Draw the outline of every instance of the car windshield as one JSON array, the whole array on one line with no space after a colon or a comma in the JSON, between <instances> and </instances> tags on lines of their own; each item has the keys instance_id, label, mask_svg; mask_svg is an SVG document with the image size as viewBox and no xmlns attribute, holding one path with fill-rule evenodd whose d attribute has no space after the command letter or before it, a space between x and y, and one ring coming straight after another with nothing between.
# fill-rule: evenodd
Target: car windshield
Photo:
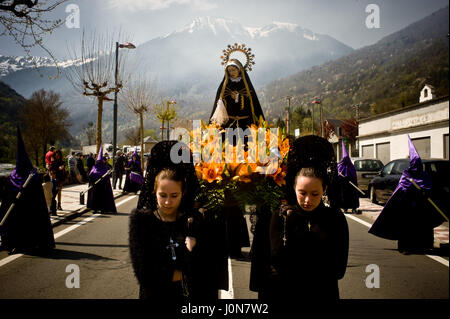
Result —
<instances>
[{"instance_id":1,"label":"car windshield","mask_svg":"<svg viewBox=\"0 0 450 319\"><path fill-rule=\"evenodd\" d=\"M354 164L356 170L359 171L379 171L382 169L383 165L377 160L356 160Z\"/></svg>"}]
</instances>

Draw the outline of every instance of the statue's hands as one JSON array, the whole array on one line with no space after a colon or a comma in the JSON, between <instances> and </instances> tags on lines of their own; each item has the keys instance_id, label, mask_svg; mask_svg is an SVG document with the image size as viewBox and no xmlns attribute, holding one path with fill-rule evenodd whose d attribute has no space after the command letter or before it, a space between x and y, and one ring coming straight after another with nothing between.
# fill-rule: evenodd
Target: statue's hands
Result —
<instances>
[{"instance_id":1,"label":"statue's hands","mask_svg":"<svg viewBox=\"0 0 450 319\"><path fill-rule=\"evenodd\" d=\"M232 91L231 94L232 99L236 100L234 101L236 102L238 101L239 93L238 91Z\"/></svg>"}]
</instances>

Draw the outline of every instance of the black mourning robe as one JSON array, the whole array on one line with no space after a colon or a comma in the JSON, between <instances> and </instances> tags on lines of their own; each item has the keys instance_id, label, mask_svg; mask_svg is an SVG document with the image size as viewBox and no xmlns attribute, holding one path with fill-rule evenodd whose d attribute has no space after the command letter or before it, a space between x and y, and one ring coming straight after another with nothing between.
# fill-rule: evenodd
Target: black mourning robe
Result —
<instances>
[{"instance_id":1,"label":"black mourning robe","mask_svg":"<svg viewBox=\"0 0 450 319\"><path fill-rule=\"evenodd\" d=\"M287 218L286 229L286 246L283 245L283 229L284 223L283 218L277 211L273 214L270 227L271 259L271 266L273 270L270 281L269 298L277 299L312 300L328 300L339 299L338 280L344 277L347 265L349 242L348 226L345 217L340 211L327 207L323 203L312 212L305 212L299 208L300 212L294 212ZM310 222L310 230L307 229Z\"/></svg>"},{"instance_id":2,"label":"black mourning robe","mask_svg":"<svg viewBox=\"0 0 450 319\"><path fill-rule=\"evenodd\" d=\"M245 74L249 88L253 104L254 112L257 121L254 121L249 97L246 90L244 80L242 79L238 82L234 82L229 78L224 92L223 101L229 116L248 116L247 118L238 121L238 126L244 129L252 124L256 124L261 115L264 118L263 112L254 88L247 74ZM211 119L216 109L222 88L224 84L225 78L224 78L218 88L212 112L209 119ZM237 128L237 123L231 117L228 122L222 127L228 127ZM237 104L231 96L232 91L239 91L239 98ZM243 106L242 103L242 96L243 98Z\"/></svg>"},{"instance_id":3,"label":"black mourning robe","mask_svg":"<svg viewBox=\"0 0 450 319\"><path fill-rule=\"evenodd\" d=\"M251 261L250 278L249 288L252 291L258 292L258 299L265 299L265 287L266 289L270 278L270 262L271 258L270 249L270 225L272 214L269 207L263 206L257 214L250 254Z\"/></svg>"},{"instance_id":4,"label":"black mourning robe","mask_svg":"<svg viewBox=\"0 0 450 319\"><path fill-rule=\"evenodd\" d=\"M6 220L0 231L2 239L2 247L10 251L14 249L16 252L35 253L46 253L55 247L54 236L47 205L41 182L38 173L31 180L27 187L23 189L22 196L17 201L14 209ZM6 189L0 209L0 222L7 212L11 204L14 202L19 190L16 186L15 188L8 178Z\"/></svg>"},{"instance_id":5,"label":"black mourning robe","mask_svg":"<svg viewBox=\"0 0 450 319\"><path fill-rule=\"evenodd\" d=\"M180 282L174 283L172 281L173 274L175 269L181 270L186 275L190 298L194 298L197 291L195 279L199 277L195 266L198 259L197 245L201 244L198 238L198 222L197 218L193 217L193 222L188 227L188 218L194 216L191 214L184 214L178 218L176 222L164 222L157 218L151 210L145 209L135 209L131 212L129 227L129 242L131 259L135 275L139 283L140 288L139 297L151 301L162 301L174 303L184 302L186 299L183 295ZM187 249L185 243L186 236L191 236L197 238L197 244L190 253ZM167 248L170 242L170 238L179 245L175 248L176 260L172 259L171 249Z\"/></svg>"},{"instance_id":6,"label":"black mourning robe","mask_svg":"<svg viewBox=\"0 0 450 319\"><path fill-rule=\"evenodd\" d=\"M199 256L197 270L196 274L199 278L197 287L198 289L197 295L199 300L206 301L213 301L218 299L218 292L220 289L227 290L229 289L228 285L229 281L228 274L228 253L227 230L226 217L221 213L216 214L212 211L206 211L200 215L199 242L197 250Z\"/></svg>"},{"instance_id":7,"label":"black mourning robe","mask_svg":"<svg viewBox=\"0 0 450 319\"><path fill-rule=\"evenodd\" d=\"M89 183L89 186L95 185L88 192L87 204L87 208L89 208L95 211L100 211L103 213L117 213L115 202L110 180L109 175L94 185L94 181L92 179Z\"/></svg>"}]
</instances>

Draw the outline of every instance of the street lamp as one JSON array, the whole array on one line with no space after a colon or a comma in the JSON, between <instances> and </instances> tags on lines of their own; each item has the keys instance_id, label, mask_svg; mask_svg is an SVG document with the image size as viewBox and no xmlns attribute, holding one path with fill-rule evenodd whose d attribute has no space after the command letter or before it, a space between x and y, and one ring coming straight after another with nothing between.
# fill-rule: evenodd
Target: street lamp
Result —
<instances>
[{"instance_id":1,"label":"street lamp","mask_svg":"<svg viewBox=\"0 0 450 319\"><path fill-rule=\"evenodd\" d=\"M113 168L115 164L115 159L117 144L117 107L118 109L117 102L117 96L118 88L117 90L118 82L118 56L119 48L135 49L136 48L133 44L129 42L125 42L124 44L120 44L116 41L116 49L115 54L116 52L115 61L115 91L114 98L113 119Z\"/></svg>"},{"instance_id":2,"label":"street lamp","mask_svg":"<svg viewBox=\"0 0 450 319\"><path fill-rule=\"evenodd\" d=\"M319 104L320 108L320 136L323 137L323 126L322 109L322 103L320 99L321 98L315 98L312 103L315 104ZM312 117L313 117L312 121L313 121L312 125L313 131L313 135L314 133L314 109L313 107Z\"/></svg>"}]
</instances>

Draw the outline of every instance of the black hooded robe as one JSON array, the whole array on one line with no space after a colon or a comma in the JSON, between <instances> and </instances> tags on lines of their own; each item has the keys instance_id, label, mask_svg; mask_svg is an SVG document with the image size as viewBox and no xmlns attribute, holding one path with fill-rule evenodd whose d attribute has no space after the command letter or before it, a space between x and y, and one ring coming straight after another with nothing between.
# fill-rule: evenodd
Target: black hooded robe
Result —
<instances>
[{"instance_id":1,"label":"black hooded robe","mask_svg":"<svg viewBox=\"0 0 450 319\"><path fill-rule=\"evenodd\" d=\"M89 208L95 211L100 211L104 213L118 213L115 204L114 197L109 176L106 177L96 184L92 181L89 182L89 186L95 185L88 192L87 204L87 208Z\"/></svg>"},{"instance_id":2,"label":"black hooded robe","mask_svg":"<svg viewBox=\"0 0 450 319\"><path fill-rule=\"evenodd\" d=\"M31 180L27 187L23 189L21 197L17 201L15 199L19 190L8 180L6 188L5 196L0 207L0 220L2 220L12 203L16 201L16 205L0 230L2 239L2 246L9 251L15 250L17 252L38 252L46 253L55 247L54 236L47 205L41 182L38 173Z\"/></svg>"}]
</instances>

